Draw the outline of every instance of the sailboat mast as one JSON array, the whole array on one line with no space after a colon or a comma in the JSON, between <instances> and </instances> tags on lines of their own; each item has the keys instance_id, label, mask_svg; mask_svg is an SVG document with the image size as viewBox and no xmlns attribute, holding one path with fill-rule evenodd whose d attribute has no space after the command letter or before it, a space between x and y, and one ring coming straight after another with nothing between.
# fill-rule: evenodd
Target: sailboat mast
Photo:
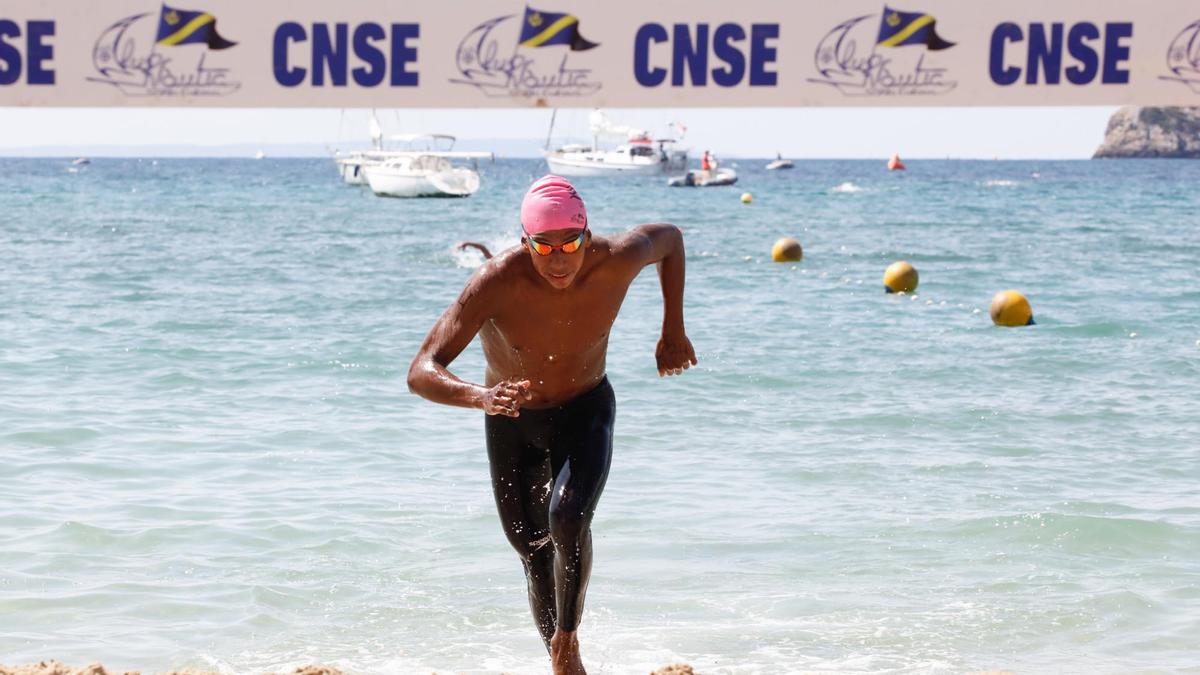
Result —
<instances>
[{"instance_id":1,"label":"sailboat mast","mask_svg":"<svg viewBox=\"0 0 1200 675\"><path fill-rule=\"evenodd\" d=\"M552 109L552 115L548 131L545 145L543 149L548 151L550 146L557 112L557 108Z\"/></svg>"}]
</instances>

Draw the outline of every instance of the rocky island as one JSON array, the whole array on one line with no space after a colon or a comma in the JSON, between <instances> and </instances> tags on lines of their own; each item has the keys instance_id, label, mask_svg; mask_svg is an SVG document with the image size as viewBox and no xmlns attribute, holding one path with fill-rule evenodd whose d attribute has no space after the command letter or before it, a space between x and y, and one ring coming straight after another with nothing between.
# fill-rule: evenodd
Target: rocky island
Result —
<instances>
[{"instance_id":1,"label":"rocky island","mask_svg":"<svg viewBox=\"0 0 1200 675\"><path fill-rule=\"evenodd\" d=\"M1200 107L1153 107L1125 106L1116 111L1109 120L1104 140L1092 158L1200 158Z\"/></svg>"}]
</instances>

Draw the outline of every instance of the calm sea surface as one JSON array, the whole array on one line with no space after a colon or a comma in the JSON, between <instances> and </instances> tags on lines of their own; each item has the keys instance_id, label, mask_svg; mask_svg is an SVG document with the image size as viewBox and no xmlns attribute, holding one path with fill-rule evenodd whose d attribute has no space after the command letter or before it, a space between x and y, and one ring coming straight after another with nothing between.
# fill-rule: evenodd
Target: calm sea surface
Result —
<instances>
[{"instance_id":1,"label":"calm sea surface","mask_svg":"<svg viewBox=\"0 0 1200 675\"><path fill-rule=\"evenodd\" d=\"M912 161L906 175L888 175L881 162L811 161L777 174L742 159L734 189L666 189L664 180L579 180L596 231L607 234L646 221L670 221L684 229L688 254L686 322L701 363L681 378L658 379L653 358L662 301L652 268L635 283L612 335L608 370L618 398L615 462L594 522L595 565L581 636L586 661L597 673L632 673L683 660L705 673L852 672L1200 672L1200 191L1200 162ZM548 663L527 611L521 567L502 535L490 493L480 413L430 404L408 393L403 376L420 340L480 260L452 249L463 238L503 247L517 242L519 198L545 166L531 160L482 165L483 189L468 200L387 200L341 184L330 160L99 160L75 174L64 160L0 160L0 664L52 659L130 669L209 668L237 674L320 661L358 674L442 671L544 673ZM992 327L986 311L992 294L1013 287L1029 296L1039 325L1018 330ZM880 275L894 259L909 259L922 274L916 297L885 296ZM772 264L770 245L785 234L804 243L803 263ZM475 344L453 366L467 379L482 378L482 355Z\"/></svg>"}]
</instances>

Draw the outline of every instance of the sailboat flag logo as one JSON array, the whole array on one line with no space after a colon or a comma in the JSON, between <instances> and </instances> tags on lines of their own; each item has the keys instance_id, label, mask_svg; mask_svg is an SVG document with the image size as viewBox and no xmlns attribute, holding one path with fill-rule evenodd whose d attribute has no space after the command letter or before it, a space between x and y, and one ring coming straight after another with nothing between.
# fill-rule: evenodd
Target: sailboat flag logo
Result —
<instances>
[{"instance_id":1,"label":"sailboat flag logo","mask_svg":"<svg viewBox=\"0 0 1200 675\"><path fill-rule=\"evenodd\" d=\"M847 19L831 29L819 43L814 53L815 76L808 78L810 82L828 85L847 97L902 96L934 96L947 93L957 87L957 81L951 79L948 67L941 65L938 53L956 45L939 35L936 17L926 12L901 10L884 5L880 14L868 14Z\"/></svg>"},{"instance_id":2,"label":"sailboat flag logo","mask_svg":"<svg viewBox=\"0 0 1200 675\"><path fill-rule=\"evenodd\" d=\"M449 79L453 83L473 86L486 97L542 100L551 97L578 97L590 95L601 89L602 84L594 80L592 68L576 63L574 59L583 59L582 63L589 63L590 54L601 45L584 37L581 31L581 19L574 14L543 11L526 5L522 13L505 15L489 19L472 28L461 41L456 51L456 68L459 76Z\"/></svg>"},{"instance_id":3,"label":"sailboat flag logo","mask_svg":"<svg viewBox=\"0 0 1200 675\"><path fill-rule=\"evenodd\" d=\"M128 97L191 97L227 95L239 90L241 83L233 79L232 68L221 66L221 60L230 61L219 53L238 45L217 32L217 18L209 12L183 9L163 4L156 12L144 12L119 19L101 32L93 47L92 56L95 75L86 79L91 82L109 85Z\"/></svg>"}]
</instances>

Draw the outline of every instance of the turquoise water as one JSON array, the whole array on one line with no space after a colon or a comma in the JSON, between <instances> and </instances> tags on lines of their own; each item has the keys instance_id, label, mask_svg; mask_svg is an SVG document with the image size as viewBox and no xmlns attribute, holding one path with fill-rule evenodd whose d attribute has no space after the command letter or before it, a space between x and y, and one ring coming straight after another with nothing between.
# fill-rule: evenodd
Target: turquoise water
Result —
<instances>
[{"instance_id":1,"label":"turquoise water","mask_svg":"<svg viewBox=\"0 0 1200 675\"><path fill-rule=\"evenodd\" d=\"M608 367L619 400L614 465L595 520L595 566L581 635L586 663L599 673L632 673L683 660L705 673L849 672L1163 672L1200 669L1200 192L1200 163L1169 161L1079 162L911 161L908 174L888 175L880 162L807 161L776 175L744 159L736 189L667 189L661 180L580 180L596 231L663 219L683 227L688 251L687 325L701 362L682 378L658 379L652 358L662 306L652 269L636 281L613 332ZM483 189L468 200L385 200L340 184L329 160L99 160L76 174L61 160L0 160L0 664L52 659L139 669L204 667L239 673L319 661L355 672L546 672L546 660L525 604L523 575L494 515L478 413L428 404L407 392L403 376L419 342L479 260L452 247L468 237L500 247L516 242L519 197L543 166L516 159L483 166ZM1017 287L1030 298L1039 325L1018 330L992 327L986 311L993 292ZM919 267L922 285L914 298L884 295L882 269L901 257ZM768 249L783 234L804 243L802 264L771 264ZM483 358L474 344L454 366L465 378L481 378Z\"/></svg>"}]
</instances>

